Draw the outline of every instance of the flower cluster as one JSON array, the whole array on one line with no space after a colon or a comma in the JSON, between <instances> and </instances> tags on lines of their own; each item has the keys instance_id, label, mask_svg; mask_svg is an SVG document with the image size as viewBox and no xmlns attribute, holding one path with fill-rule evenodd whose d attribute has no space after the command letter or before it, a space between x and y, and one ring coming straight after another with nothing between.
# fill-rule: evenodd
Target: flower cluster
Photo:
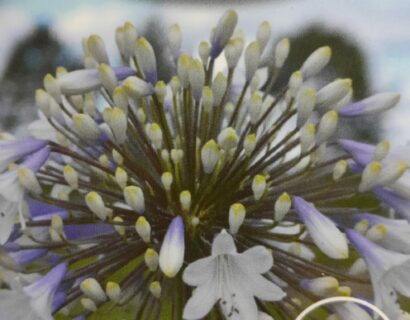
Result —
<instances>
[{"instance_id":1,"label":"flower cluster","mask_svg":"<svg viewBox=\"0 0 410 320\"><path fill-rule=\"evenodd\" d=\"M270 24L262 21L253 40L246 45L242 31L236 30L237 14L228 10L219 20L208 41L200 42L197 58L181 52L182 36L178 25L170 26L168 41L164 46L175 74L167 83L158 78L156 54L149 42L128 22L117 28L115 36L122 64L118 67L109 59L103 40L95 34L84 40L84 69L68 72L62 68L44 78L44 89L37 89L36 98L40 118L31 125L29 138L17 139L4 133L0 142L0 277L4 283L0 293L0 310L12 319L50 319L57 313L80 320L102 308L134 303L136 319L236 319L241 320L294 319L309 304L323 297L361 295L371 286L375 292L366 296L394 320L404 315L398 301L399 296L410 296L410 192L408 167L409 149L390 150L388 141L373 145L335 138L339 118L349 119L382 112L394 106L400 98L396 93L381 93L353 103L351 79L337 79L318 89L315 78L331 60L331 48L322 47L313 52L290 77L286 84L277 81L291 49L287 38L272 44ZM325 309L332 319L372 319L368 311L354 304L346 303ZM215 72L216 60L226 62L227 71Z\"/></svg>"}]
</instances>

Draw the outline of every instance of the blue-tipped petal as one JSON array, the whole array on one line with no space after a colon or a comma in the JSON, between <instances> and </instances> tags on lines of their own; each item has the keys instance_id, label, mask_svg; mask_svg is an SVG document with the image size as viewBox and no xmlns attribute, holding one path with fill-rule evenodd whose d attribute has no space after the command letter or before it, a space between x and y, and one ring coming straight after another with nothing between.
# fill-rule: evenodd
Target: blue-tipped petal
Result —
<instances>
[{"instance_id":1,"label":"blue-tipped petal","mask_svg":"<svg viewBox=\"0 0 410 320\"><path fill-rule=\"evenodd\" d=\"M348 257L348 247L346 237L336 226L332 220L325 216L302 198L294 196L292 200L293 206L301 220L303 221L308 231L314 242L324 254L334 259L344 259Z\"/></svg>"}]
</instances>

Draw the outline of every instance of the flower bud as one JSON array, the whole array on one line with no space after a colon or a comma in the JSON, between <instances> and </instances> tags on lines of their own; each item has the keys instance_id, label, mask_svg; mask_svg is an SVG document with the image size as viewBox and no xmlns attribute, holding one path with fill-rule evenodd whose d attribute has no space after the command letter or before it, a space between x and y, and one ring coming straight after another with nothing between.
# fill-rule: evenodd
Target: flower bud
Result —
<instances>
[{"instance_id":1,"label":"flower bud","mask_svg":"<svg viewBox=\"0 0 410 320\"><path fill-rule=\"evenodd\" d=\"M171 152L171 160L176 164L180 162L183 156L183 151L180 149L172 149Z\"/></svg>"},{"instance_id":2,"label":"flower bud","mask_svg":"<svg viewBox=\"0 0 410 320\"><path fill-rule=\"evenodd\" d=\"M263 111L263 107L262 105L263 103L262 98L258 93L254 92L251 97L249 105L249 109L250 121L253 126L257 123L261 116Z\"/></svg>"},{"instance_id":3,"label":"flower bud","mask_svg":"<svg viewBox=\"0 0 410 320\"><path fill-rule=\"evenodd\" d=\"M373 188L377 184L381 169L381 165L378 161L373 161L368 164L367 165L363 171L361 179L361 181L358 188L360 192L363 192Z\"/></svg>"},{"instance_id":4,"label":"flower bud","mask_svg":"<svg viewBox=\"0 0 410 320\"><path fill-rule=\"evenodd\" d=\"M246 210L244 206L240 203L235 203L230 206L229 215L229 219L230 233L232 234L236 234L243 223L245 218L246 212Z\"/></svg>"},{"instance_id":5,"label":"flower bud","mask_svg":"<svg viewBox=\"0 0 410 320\"><path fill-rule=\"evenodd\" d=\"M161 291L162 291L160 283L157 281L151 282L149 289L151 293L155 298L159 299L161 295Z\"/></svg>"},{"instance_id":6,"label":"flower bud","mask_svg":"<svg viewBox=\"0 0 410 320\"><path fill-rule=\"evenodd\" d=\"M228 42L232 35L236 26L238 18L236 12L232 10L227 10L219 20L212 37L211 45L211 49L210 56L214 59L220 54Z\"/></svg>"},{"instance_id":7,"label":"flower bud","mask_svg":"<svg viewBox=\"0 0 410 320\"><path fill-rule=\"evenodd\" d=\"M389 141L384 140L377 144L374 152L373 159L373 160L377 161L381 161L382 160L386 157L389 152L390 148L390 144Z\"/></svg>"},{"instance_id":8,"label":"flower bud","mask_svg":"<svg viewBox=\"0 0 410 320\"><path fill-rule=\"evenodd\" d=\"M182 218L178 216L174 218L169 226L166 234L162 244L159 256L159 264L162 271L166 276L172 278L178 273L182 266L184 261L185 248L184 237L184 224Z\"/></svg>"},{"instance_id":9,"label":"flower bud","mask_svg":"<svg viewBox=\"0 0 410 320\"><path fill-rule=\"evenodd\" d=\"M314 141L316 129L314 124L309 122L307 122L300 130L300 137L301 153L304 153L308 151L311 147Z\"/></svg>"},{"instance_id":10,"label":"flower bud","mask_svg":"<svg viewBox=\"0 0 410 320\"><path fill-rule=\"evenodd\" d=\"M204 112L209 113L212 109L214 102L213 92L212 91L210 87L206 86L204 86L202 92L202 103Z\"/></svg>"},{"instance_id":11,"label":"flower bud","mask_svg":"<svg viewBox=\"0 0 410 320\"><path fill-rule=\"evenodd\" d=\"M88 298L81 298L80 302L84 309L88 310L92 312L96 312L98 309L94 301Z\"/></svg>"},{"instance_id":12,"label":"flower bud","mask_svg":"<svg viewBox=\"0 0 410 320\"><path fill-rule=\"evenodd\" d=\"M210 52L210 48L209 43L205 41L201 41L199 45L199 47L198 52L200 57L203 64L204 65L206 65L209 57Z\"/></svg>"},{"instance_id":13,"label":"flower bud","mask_svg":"<svg viewBox=\"0 0 410 320\"><path fill-rule=\"evenodd\" d=\"M127 116L122 109L118 108L119 107L114 107L112 110L109 125L114 135L115 139L119 144L123 144L125 141L127 137Z\"/></svg>"},{"instance_id":14,"label":"flower bud","mask_svg":"<svg viewBox=\"0 0 410 320\"><path fill-rule=\"evenodd\" d=\"M219 145L226 151L228 151L236 147L239 140L239 139L235 131L232 127L228 127L228 128L223 129L219 134L217 138L218 144Z\"/></svg>"},{"instance_id":15,"label":"flower bud","mask_svg":"<svg viewBox=\"0 0 410 320\"><path fill-rule=\"evenodd\" d=\"M348 94L351 89L352 83L352 79L336 79L336 80L328 84L322 88L317 92L317 104L323 107L323 106L327 107L336 104L339 100L343 98Z\"/></svg>"},{"instance_id":16,"label":"flower bud","mask_svg":"<svg viewBox=\"0 0 410 320\"><path fill-rule=\"evenodd\" d=\"M109 64L109 61L104 42L103 41L101 37L97 35L91 35L87 40L86 44L89 51L89 52L95 60L99 63Z\"/></svg>"},{"instance_id":17,"label":"flower bud","mask_svg":"<svg viewBox=\"0 0 410 320\"><path fill-rule=\"evenodd\" d=\"M210 140L202 147L201 152L201 159L204 171L208 174L212 173L215 167L219 160L220 156L220 152L219 147L216 142L212 139L213 140Z\"/></svg>"},{"instance_id":18,"label":"flower bud","mask_svg":"<svg viewBox=\"0 0 410 320\"><path fill-rule=\"evenodd\" d=\"M371 240L376 242L381 240L386 236L387 232L387 230L386 225L382 224L377 224L368 229L366 233L366 237Z\"/></svg>"},{"instance_id":19,"label":"flower bud","mask_svg":"<svg viewBox=\"0 0 410 320\"><path fill-rule=\"evenodd\" d=\"M274 58L275 66L277 69L282 68L289 54L290 48L290 46L289 39L285 38L285 39L280 40L277 44L275 48L275 60Z\"/></svg>"},{"instance_id":20,"label":"flower bud","mask_svg":"<svg viewBox=\"0 0 410 320\"><path fill-rule=\"evenodd\" d=\"M369 228L369 224L368 220L364 219L361 220L355 224L354 229L359 233L363 235L366 233Z\"/></svg>"},{"instance_id":21,"label":"flower bud","mask_svg":"<svg viewBox=\"0 0 410 320\"><path fill-rule=\"evenodd\" d=\"M127 172L123 169L121 167L117 167L116 171L115 172L115 179L119 186L123 189L127 186L128 176Z\"/></svg>"},{"instance_id":22,"label":"flower bud","mask_svg":"<svg viewBox=\"0 0 410 320\"><path fill-rule=\"evenodd\" d=\"M261 54L259 45L256 41L251 43L250 43L245 50L244 56L245 60L245 75L246 81L250 81L254 75L258 67L259 62L260 58L260 54Z\"/></svg>"},{"instance_id":23,"label":"flower bud","mask_svg":"<svg viewBox=\"0 0 410 320\"><path fill-rule=\"evenodd\" d=\"M98 68L99 73L99 77L104 88L111 94L112 94L117 85L118 81L115 74L113 70L109 65L105 64L101 64Z\"/></svg>"},{"instance_id":24,"label":"flower bud","mask_svg":"<svg viewBox=\"0 0 410 320\"><path fill-rule=\"evenodd\" d=\"M285 216L289 211L291 207L291 199L288 193L284 192L277 199L274 206L274 212L275 212L274 216L274 220L277 221L282 221Z\"/></svg>"},{"instance_id":25,"label":"flower bud","mask_svg":"<svg viewBox=\"0 0 410 320\"><path fill-rule=\"evenodd\" d=\"M124 188L123 192L125 200L130 207L138 213L142 215L145 211L145 201L143 192L141 188L136 186L128 186Z\"/></svg>"},{"instance_id":26,"label":"flower bud","mask_svg":"<svg viewBox=\"0 0 410 320\"><path fill-rule=\"evenodd\" d=\"M318 145L323 143L324 142L325 142L333 135L336 130L338 121L338 116L336 111L332 110L324 114L320 121L316 138L316 142Z\"/></svg>"},{"instance_id":27,"label":"flower bud","mask_svg":"<svg viewBox=\"0 0 410 320\"><path fill-rule=\"evenodd\" d=\"M81 291L87 296L93 300L97 302L103 302L106 300L106 296L104 291L99 283L93 278L87 278L81 282L80 287Z\"/></svg>"},{"instance_id":28,"label":"flower bud","mask_svg":"<svg viewBox=\"0 0 410 320\"><path fill-rule=\"evenodd\" d=\"M174 24L169 27L168 32L168 36L169 44L173 57L178 57L182 42L182 33L180 28L178 24Z\"/></svg>"},{"instance_id":29,"label":"flower bud","mask_svg":"<svg viewBox=\"0 0 410 320\"><path fill-rule=\"evenodd\" d=\"M145 252L144 256L144 260L148 268L152 271L156 271L158 267L159 259L158 253L154 250L150 248L148 248Z\"/></svg>"},{"instance_id":30,"label":"flower bud","mask_svg":"<svg viewBox=\"0 0 410 320\"><path fill-rule=\"evenodd\" d=\"M339 286L339 283L337 279L333 277L331 277L325 276L327 277L323 277L307 280L302 280L301 283L301 287L313 294L320 297L326 296L334 294L337 290Z\"/></svg>"},{"instance_id":31,"label":"flower bud","mask_svg":"<svg viewBox=\"0 0 410 320\"><path fill-rule=\"evenodd\" d=\"M153 144L156 149L160 149L162 145L163 137L163 135L161 127L156 123L150 123L152 124L148 124L146 128L146 132L148 137Z\"/></svg>"},{"instance_id":32,"label":"flower bud","mask_svg":"<svg viewBox=\"0 0 410 320\"><path fill-rule=\"evenodd\" d=\"M212 83L212 89L214 100L214 105L220 105L227 89L227 80L225 76L221 73L219 72L216 76Z\"/></svg>"},{"instance_id":33,"label":"flower bud","mask_svg":"<svg viewBox=\"0 0 410 320\"><path fill-rule=\"evenodd\" d=\"M108 281L106 285L106 293L110 300L116 303L118 303L120 299L121 293L121 289L118 283L112 281Z\"/></svg>"},{"instance_id":34,"label":"flower bud","mask_svg":"<svg viewBox=\"0 0 410 320\"><path fill-rule=\"evenodd\" d=\"M150 95L152 95L154 91L154 89L151 83L146 82L143 80L139 78L134 76L129 76L123 83L123 87L126 93L130 96L137 99L143 97Z\"/></svg>"},{"instance_id":35,"label":"flower bud","mask_svg":"<svg viewBox=\"0 0 410 320\"><path fill-rule=\"evenodd\" d=\"M301 86L302 86L303 80L301 71L294 71L290 77L288 87L289 85L289 92L292 98L296 97Z\"/></svg>"},{"instance_id":36,"label":"flower bud","mask_svg":"<svg viewBox=\"0 0 410 320\"><path fill-rule=\"evenodd\" d=\"M248 156L252 153L256 146L256 138L255 134L251 134L247 135L244 141L244 149L247 156Z\"/></svg>"},{"instance_id":37,"label":"flower bud","mask_svg":"<svg viewBox=\"0 0 410 320\"><path fill-rule=\"evenodd\" d=\"M338 181L345 173L347 169L347 161L343 160L339 160L335 165L333 171L333 179L334 181Z\"/></svg>"},{"instance_id":38,"label":"flower bud","mask_svg":"<svg viewBox=\"0 0 410 320\"><path fill-rule=\"evenodd\" d=\"M331 56L331 48L327 46L325 46L317 49L306 59L301 68L301 70L304 79L307 79L314 76L320 72L327 65L330 60Z\"/></svg>"},{"instance_id":39,"label":"flower bud","mask_svg":"<svg viewBox=\"0 0 410 320\"><path fill-rule=\"evenodd\" d=\"M74 168L69 165L66 165L63 170L63 172L64 178L68 185L74 189L77 189L78 187L78 174Z\"/></svg>"},{"instance_id":40,"label":"flower bud","mask_svg":"<svg viewBox=\"0 0 410 320\"><path fill-rule=\"evenodd\" d=\"M43 83L44 87L49 95L58 103L61 103L61 95L60 86L58 82L51 74L47 74L44 78Z\"/></svg>"},{"instance_id":41,"label":"flower bud","mask_svg":"<svg viewBox=\"0 0 410 320\"><path fill-rule=\"evenodd\" d=\"M242 39L240 38L236 38L229 40L229 41L224 51L227 64L229 69L234 69L238 63L242 53L244 44Z\"/></svg>"},{"instance_id":42,"label":"flower bud","mask_svg":"<svg viewBox=\"0 0 410 320\"><path fill-rule=\"evenodd\" d=\"M169 191L171 188L172 183L173 181L173 177L172 173L168 172L164 172L161 177L161 181L165 189L165 190Z\"/></svg>"},{"instance_id":43,"label":"flower bud","mask_svg":"<svg viewBox=\"0 0 410 320\"><path fill-rule=\"evenodd\" d=\"M185 190L181 192L179 197L181 206L184 211L188 211L190 209L191 203L191 193L187 190Z\"/></svg>"},{"instance_id":44,"label":"flower bud","mask_svg":"<svg viewBox=\"0 0 410 320\"><path fill-rule=\"evenodd\" d=\"M300 126L304 125L311 115L313 111L314 107L316 103L316 93L315 89L309 87L305 87L299 91L297 98L298 106L298 116L297 120L298 126Z\"/></svg>"},{"instance_id":45,"label":"flower bud","mask_svg":"<svg viewBox=\"0 0 410 320\"><path fill-rule=\"evenodd\" d=\"M114 228L119 235L124 236L126 231L126 229L124 225L118 224L114 224ZM113 222L119 223L123 223L124 221L121 217L117 216L113 218Z\"/></svg>"},{"instance_id":46,"label":"flower bud","mask_svg":"<svg viewBox=\"0 0 410 320\"><path fill-rule=\"evenodd\" d=\"M142 239L144 242L148 243L150 242L151 234L151 227L149 223L146 219L145 217L141 216L137 219L135 227L138 234Z\"/></svg>"},{"instance_id":47,"label":"flower bud","mask_svg":"<svg viewBox=\"0 0 410 320\"><path fill-rule=\"evenodd\" d=\"M82 138L89 140L97 140L100 134L100 128L99 130L97 123L89 116L90 115L77 113L73 117L73 127L77 134Z\"/></svg>"},{"instance_id":48,"label":"flower bud","mask_svg":"<svg viewBox=\"0 0 410 320\"><path fill-rule=\"evenodd\" d=\"M137 60L139 69L140 69L144 76L144 79L154 85L157 81L157 70L155 54L153 49L150 43L142 36L135 44L135 53Z\"/></svg>"},{"instance_id":49,"label":"flower bud","mask_svg":"<svg viewBox=\"0 0 410 320\"><path fill-rule=\"evenodd\" d=\"M261 52L263 52L271 36L271 27L268 21L265 21L261 22L258 28L256 38L260 48Z\"/></svg>"},{"instance_id":50,"label":"flower bud","mask_svg":"<svg viewBox=\"0 0 410 320\"><path fill-rule=\"evenodd\" d=\"M267 184L266 183L266 177L262 175L256 175L253 179L252 185L252 189L254 197L256 201L260 199L261 199L264 194L265 193Z\"/></svg>"},{"instance_id":51,"label":"flower bud","mask_svg":"<svg viewBox=\"0 0 410 320\"><path fill-rule=\"evenodd\" d=\"M181 86L186 89L189 85L189 80L190 82L189 75L189 71L192 59L187 55L187 54L183 53L179 56L177 67L177 71Z\"/></svg>"},{"instance_id":52,"label":"flower bud","mask_svg":"<svg viewBox=\"0 0 410 320\"><path fill-rule=\"evenodd\" d=\"M115 106L119 108L127 115L128 113L128 98L124 88L121 86L119 86L115 88L113 92L113 99Z\"/></svg>"},{"instance_id":53,"label":"flower bud","mask_svg":"<svg viewBox=\"0 0 410 320\"><path fill-rule=\"evenodd\" d=\"M47 92L42 89L37 89L35 92L35 101L36 105L46 117L47 118L49 118L51 114L50 113L50 98L51 98Z\"/></svg>"},{"instance_id":54,"label":"flower bud","mask_svg":"<svg viewBox=\"0 0 410 320\"><path fill-rule=\"evenodd\" d=\"M99 218L104 221L107 217L108 216L108 212L107 208L106 208L102 198L97 192L92 191L88 193L85 197L86 204L89 209Z\"/></svg>"},{"instance_id":55,"label":"flower bud","mask_svg":"<svg viewBox=\"0 0 410 320\"><path fill-rule=\"evenodd\" d=\"M17 176L19 181L22 186L31 192L35 194L41 194L42 192L42 188L34 173L31 169L24 167L19 167L17 170Z\"/></svg>"},{"instance_id":56,"label":"flower bud","mask_svg":"<svg viewBox=\"0 0 410 320\"><path fill-rule=\"evenodd\" d=\"M205 72L202 63L198 60L196 59L191 62L189 69L189 79L191 87L192 93L193 98L198 101L200 100L202 94L202 90L205 82Z\"/></svg>"},{"instance_id":57,"label":"flower bud","mask_svg":"<svg viewBox=\"0 0 410 320\"><path fill-rule=\"evenodd\" d=\"M387 92L385 93L380 93L351 104L344 107L339 110L340 115L344 117L353 117L373 114L377 114L383 112L392 108L399 102L400 98L400 94Z\"/></svg>"}]
</instances>

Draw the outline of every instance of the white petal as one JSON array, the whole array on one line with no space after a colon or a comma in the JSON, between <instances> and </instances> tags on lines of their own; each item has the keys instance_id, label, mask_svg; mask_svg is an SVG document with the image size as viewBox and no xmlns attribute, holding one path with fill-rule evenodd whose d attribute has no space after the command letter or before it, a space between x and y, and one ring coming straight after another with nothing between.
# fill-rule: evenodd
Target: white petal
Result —
<instances>
[{"instance_id":1,"label":"white petal","mask_svg":"<svg viewBox=\"0 0 410 320\"><path fill-rule=\"evenodd\" d=\"M214 257L205 257L207 258L200 259L192 263L184 270L183 277L184 282L191 286L198 286L206 282L211 280L215 272L216 265L215 264L216 262Z\"/></svg>"},{"instance_id":2,"label":"white petal","mask_svg":"<svg viewBox=\"0 0 410 320\"><path fill-rule=\"evenodd\" d=\"M192 297L189 299L184 308L183 315L183 319L190 320L200 319L207 315L217 301L217 289L215 285L214 278L212 280L194 290Z\"/></svg>"},{"instance_id":3,"label":"white petal","mask_svg":"<svg viewBox=\"0 0 410 320\"><path fill-rule=\"evenodd\" d=\"M247 270L251 270L256 273L264 273L268 271L272 268L273 264L273 259L272 255L265 247L261 246L255 246L234 257L237 261L237 263L247 266Z\"/></svg>"},{"instance_id":4,"label":"white petal","mask_svg":"<svg viewBox=\"0 0 410 320\"><path fill-rule=\"evenodd\" d=\"M13 230L14 222L15 224L18 211L18 203L10 202L0 196L0 244L4 244L8 239L10 235Z\"/></svg>"},{"instance_id":5,"label":"white petal","mask_svg":"<svg viewBox=\"0 0 410 320\"><path fill-rule=\"evenodd\" d=\"M212 254L213 256L221 254L229 254L237 252L236 247L234 241L231 235L230 235L224 230L222 230L215 238L213 241L212 246Z\"/></svg>"},{"instance_id":6,"label":"white petal","mask_svg":"<svg viewBox=\"0 0 410 320\"><path fill-rule=\"evenodd\" d=\"M267 301L279 301L283 299L286 295L286 294L280 287L268 280L262 276L259 275L252 277L252 280L248 284L253 290L252 294L256 297L262 300Z\"/></svg>"}]
</instances>

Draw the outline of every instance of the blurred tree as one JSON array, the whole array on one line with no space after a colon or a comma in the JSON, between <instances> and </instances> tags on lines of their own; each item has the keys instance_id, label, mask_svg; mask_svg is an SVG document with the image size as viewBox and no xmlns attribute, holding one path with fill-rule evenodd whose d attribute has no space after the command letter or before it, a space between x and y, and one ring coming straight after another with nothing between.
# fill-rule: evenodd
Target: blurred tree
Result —
<instances>
[{"instance_id":1,"label":"blurred tree","mask_svg":"<svg viewBox=\"0 0 410 320\"><path fill-rule=\"evenodd\" d=\"M367 76L367 65L363 54L359 46L347 36L339 32L329 31L324 26L314 25L307 28L290 38L291 46L289 57L281 74L279 79L279 83L286 82L293 70L298 70L305 59L316 49L322 46L329 45L332 49L332 58L330 63L321 74L321 76L317 81L317 86L319 87L336 78L351 78L353 82L353 100L359 100L369 95L369 86ZM343 132L344 136L363 140L371 142L377 142L379 138L380 132L379 124L381 120L377 117L366 118L353 121L349 121L349 126L345 125L343 119L340 128Z\"/></svg>"},{"instance_id":2,"label":"blurred tree","mask_svg":"<svg viewBox=\"0 0 410 320\"><path fill-rule=\"evenodd\" d=\"M78 68L80 64L78 60L73 57L67 49L63 47L50 31L48 25L44 24L40 24L25 38L17 44L11 54L0 83L0 108L2 116L0 119L0 126L1 130L10 130L14 131L19 125L26 124L34 118L37 110L34 105L34 90L42 86L42 81L45 74L50 73L54 73L57 66L63 66L69 69Z\"/></svg>"}]
</instances>

